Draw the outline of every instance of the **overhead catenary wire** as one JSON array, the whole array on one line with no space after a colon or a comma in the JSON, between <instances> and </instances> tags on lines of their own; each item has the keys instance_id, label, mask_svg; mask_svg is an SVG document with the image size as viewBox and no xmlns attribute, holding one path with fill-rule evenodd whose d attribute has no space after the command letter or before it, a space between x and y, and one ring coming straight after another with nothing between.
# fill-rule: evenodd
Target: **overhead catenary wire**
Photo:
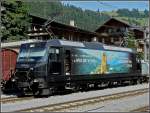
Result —
<instances>
[{"instance_id":1,"label":"overhead catenary wire","mask_svg":"<svg viewBox=\"0 0 150 113\"><path fill-rule=\"evenodd\" d=\"M108 25L103 25L100 27L104 26L104 27L117 29L121 27L112 26ZM35 23L30 23L38 26L44 27L44 23L43 25ZM73 28L78 29L80 29L81 31L81 28L75 27ZM47 25L47 26L51 24L50 23L48 24ZM63 24L66 25L67 27L67 24ZM88 31L90 32L91 32L93 31ZM68 30L70 31L69 28ZM73 27L72 25L71 27ZM59 28L58 26L57 28ZM62 29L61 27L60 29ZM63 29L65 29L64 27ZM84 30L83 28L82 31L83 30ZM71 31L73 31L72 29ZM89 30L85 30L87 31ZM53 20L53 22L54 22L54 21ZM55 20L55 22L56 22L56 21ZM60 24L61 24L61 23L60 22ZM68 24L68 26L69 26L69 25ZM52 26L51 25L51 27L52 27ZM56 26L55 25L55 27L56 27Z\"/></svg>"},{"instance_id":2,"label":"overhead catenary wire","mask_svg":"<svg viewBox=\"0 0 150 113\"><path fill-rule=\"evenodd\" d=\"M101 3L100 4L111 8L118 9L119 7L111 5L107 3L102 2L101 0L97 0L97 2Z\"/></svg>"},{"instance_id":3,"label":"overhead catenary wire","mask_svg":"<svg viewBox=\"0 0 150 113\"><path fill-rule=\"evenodd\" d=\"M74 30L63 28L58 27L54 26L56 27L52 26L48 27L51 28L62 30L73 32L86 33L82 31L77 28L74 29L76 30ZM36 24L34 25L38 25L42 27L44 26L40 24ZM50 30L49 28L48 30ZM34 24L34 23L33 22L33 24ZM88 32L88 31L87 30L87 32ZM89 30L89 32L90 32L90 31ZM92 32L91 31L91 33L92 33ZM94 33L94 32L93 31L93 33Z\"/></svg>"},{"instance_id":4,"label":"overhead catenary wire","mask_svg":"<svg viewBox=\"0 0 150 113\"><path fill-rule=\"evenodd\" d=\"M65 28L56 27L56 26L54 27L54 26L50 26L51 27L51 29L47 29L49 30L52 31L52 29L57 29L57 30L65 30L65 31L69 31L69 32L78 32L78 33L84 33L85 34L86 32L81 31L80 29L76 28L75 30L71 30L71 29L65 29ZM120 46L123 46L126 45L128 43L122 39ZM101 34L98 34L99 33L93 32L93 35L96 35L96 36L103 36ZM39 25L39 24L36 24L36 25ZM40 26L43 26L43 25L40 25ZM134 40L131 40L131 41L134 41ZM126 38L125 40L127 40ZM108 26L107 26L108 27ZM111 27L111 26L110 26ZM88 31L87 32L88 32ZM91 34L92 34L92 33ZM95 34L94 33L95 33ZM56 35L55 36L56 36Z\"/></svg>"},{"instance_id":5,"label":"overhead catenary wire","mask_svg":"<svg viewBox=\"0 0 150 113\"><path fill-rule=\"evenodd\" d=\"M121 27L111 26L110 25L103 25L100 27L113 28L113 29L117 29ZM57 29L63 29L64 30L75 32L75 30L65 29L65 28L60 28L55 26L55 28L57 28ZM81 30L84 30L84 29L81 28L78 28L78 27L74 27L74 29L76 29L76 31L77 31L81 33L79 30L79 29ZM44 25L38 24L37 23L31 23L38 26L44 27ZM57 23L56 21L52 21L47 24L47 26L49 25L49 26L51 26L51 29L52 27L54 28L53 26L50 25L52 22L56 22ZM95 31L88 31L88 30L85 30L85 31L88 31L88 32L95 32ZM63 22L62 24L66 25L67 26L67 24L64 24ZM58 23L59 24L59 23ZM61 24L61 23L60 23ZM69 26L69 25L68 25ZM72 27L72 26L71 26ZM83 32L82 33L83 33Z\"/></svg>"},{"instance_id":6,"label":"overhead catenary wire","mask_svg":"<svg viewBox=\"0 0 150 113\"><path fill-rule=\"evenodd\" d=\"M53 32L50 27L47 28L47 26L49 24L56 20L62 14L63 15L63 13L61 12L59 14L53 17L49 17L46 22L44 22L44 27L45 27L45 29L50 34L51 37L53 35L55 39L56 35ZM62 12L64 9L62 8ZM49 30L48 29L49 28ZM44 10L45 11L45 10ZM44 13L45 14L45 13ZM50 32L49 32L50 31Z\"/></svg>"}]
</instances>

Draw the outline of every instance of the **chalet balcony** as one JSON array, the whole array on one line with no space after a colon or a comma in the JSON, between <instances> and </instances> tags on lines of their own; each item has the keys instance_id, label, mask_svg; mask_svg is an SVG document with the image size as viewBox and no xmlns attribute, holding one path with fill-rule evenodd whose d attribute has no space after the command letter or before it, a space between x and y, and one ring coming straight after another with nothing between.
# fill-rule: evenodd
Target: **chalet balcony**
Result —
<instances>
[{"instance_id":1,"label":"chalet balcony","mask_svg":"<svg viewBox=\"0 0 150 113\"><path fill-rule=\"evenodd\" d=\"M33 29L29 29L27 34L29 35L27 36L39 36L48 35L48 34L45 29L41 28L36 28L34 27Z\"/></svg>"},{"instance_id":2,"label":"chalet balcony","mask_svg":"<svg viewBox=\"0 0 150 113\"><path fill-rule=\"evenodd\" d=\"M38 30L33 30L27 32L29 33L45 33L46 31L42 29L43 30L36 29Z\"/></svg>"},{"instance_id":3,"label":"chalet balcony","mask_svg":"<svg viewBox=\"0 0 150 113\"><path fill-rule=\"evenodd\" d=\"M100 34L103 36L109 37L120 36L127 36L127 32L105 32Z\"/></svg>"}]
</instances>

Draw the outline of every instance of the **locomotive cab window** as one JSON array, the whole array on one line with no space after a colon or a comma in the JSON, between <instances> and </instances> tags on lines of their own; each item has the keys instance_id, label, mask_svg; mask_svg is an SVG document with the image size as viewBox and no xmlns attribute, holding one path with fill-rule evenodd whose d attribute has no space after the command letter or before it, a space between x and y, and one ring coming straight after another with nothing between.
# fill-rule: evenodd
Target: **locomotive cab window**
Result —
<instances>
[{"instance_id":1,"label":"locomotive cab window","mask_svg":"<svg viewBox=\"0 0 150 113\"><path fill-rule=\"evenodd\" d=\"M57 75L61 74L61 67L60 54L60 49L58 48L54 48L50 47L49 50L49 56L48 61L49 59L48 63L49 61L49 67L48 65L49 71L49 73L52 75Z\"/></svg>"},{"instance_id":2,"label":"locomotive cab window","mask_svg":"<svg viewBox=\"0 0 150 113\"><path fill-rule=\"evenodd\" d=\"M45 43L38 43L36 44L25 44L20 47L20 50L19 55L17 61L20 62L42 62L46 61L46 52Z\"/></svg>"},{"instance_id":3,"label":"locomotive cab window","mask_svg":"<svg viewBox=\"0 0 150 113\"><path fill-rule=\"evenodd\" d=\"M57 48L50 48L49 51L49 57L51 61L53 61L58 62L59 60L59 54L60 56L59 51L59 49Z\"/></svg>"}]
</instances>

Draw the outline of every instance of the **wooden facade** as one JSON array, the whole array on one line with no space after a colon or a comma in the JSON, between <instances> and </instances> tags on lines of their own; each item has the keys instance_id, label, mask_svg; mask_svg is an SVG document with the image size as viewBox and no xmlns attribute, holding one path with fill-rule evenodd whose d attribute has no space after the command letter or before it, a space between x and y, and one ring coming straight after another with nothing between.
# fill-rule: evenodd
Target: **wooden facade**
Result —
<instances>
[{"instance_id":1,"label":"wooden facade","mask_svg":"<svg viewBox=\"0 0 150 113\"><path fill-rule=\"evenodd\" d=\"M138 46L137 51L140 52L144 52L144 31L143 29L136 26L132 26L125 22L117 19L116 18L112 18L107 21L94 32L96 32L100 35L101 35L102 42L107 44L109 45L113 45L120 46L122 43L125 37L127 37L128 32L131 31L133 32L137 42ZM148 47L149 49L149 45L147 45Z\"/></svg>"},{"instance_id":2,"label":"wooden facade","mask_svg":"<svg viewBox=\"0 0 150 113\"><path fill-rule=\"evenodd\" d=\"M44 27L44 23L48 20L46 19L31 15L29 16L32 18L31 25L28 30L28 37L29 35L30 39L34 39L43 40L49 39L49 34L45 31Z\"/></svg>"},{"instance_id":3,"label":"wooden facade","mask_svg":"<svg viewBox=\"0 0 150 113\"><path fill-rule=\"evenodd\" d=\"M118 20L114 18L112 18L107 21L94 32L96 32L102 36L102 42L110 45L120 45L123 39L123 37L127 36L127 34L129 26L128 24L122 21Z\"/></svg>"},{"instance_id":4,"label":"wooden facade","mask_svg":"<svg viewBox=\"0 0 150 113\"><path fill-rule=\"evenodd\" d=\"M28 35L30 38L31 39L36 39L45 40L55 38L66 40L79 41L91 41L95 38L93 37L98 37L99 35L97 33L85 30L79 28L74 26L68 25L53 21L48 24L47 24L46 28L48 29L46 31L44 24L45 24L47 20L36 16L31 15L32 19L31 29L30 27L28 34Z\"/></svg>"}]
</instances>

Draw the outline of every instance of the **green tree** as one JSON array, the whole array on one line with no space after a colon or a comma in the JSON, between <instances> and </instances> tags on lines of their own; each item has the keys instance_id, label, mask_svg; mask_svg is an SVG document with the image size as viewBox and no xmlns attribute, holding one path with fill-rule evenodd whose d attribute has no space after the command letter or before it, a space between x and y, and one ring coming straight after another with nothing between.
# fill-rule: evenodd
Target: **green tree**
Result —
<instances>
[{"instance_id":1,"label":"green tree","mask_svg":"<svg viewBox=\"0 0 150 113\"><path fill-rule=\"evenodd\" d=\"M127 45L125 45L129 48L136 49L138 45L137 44L136 40L135 39L134 33L131 31L129 31L126 39Z\"/></svg>"},{"instance_id":2,"label":"green tree","mask_svg":"<svg viewBox=\"0 0 150 113\"><path fill-rule=\"evenodd\" d=\"M145 9L144 12L144 16L147 17L149 16L149 11Z\"/></svg>"},{"instance_id":3,"label":"green tree","mask_svg":"<svg viewBox=\"0 0 150 113\"><path fill-rule=\"evenodd\" d=\"M29 23L30 19L28 15L27 5L26 7L22 1L8 0L10 1L3 0L1 3L1 5L6 9L1 12L1 19L2 25L1 30L2 34L1 41L6 41L19 40L28 38L27 33L28 28L30 24Z\"/></svg>"},{"instance_id":4,"label":"green tree","mask_svg":"<svg viewBox=\"0 0 150 113\"><path fill-rule=\"evenodd\" d=\"M120 16L131 16L131 13L128 9L124 8L122 9L118 9L117 12Z\"/></svg>"},{"instance_id":5,"label":"green tree","mask_svg":"<svg viewBox=\"0 0 150 113\"><path fill-rule=\"evenodd\" d=\"M32 0L32 2L27 2L27 3L29 7L29 13L39 17L53 19L51 18L56 17L55 20L56 21L61 23L68 24L70 23L70 20L74 20L75 22L75 26L76 26L83 29L93 31L97 29L101 24L109 18L111 17L106 14L104 14L100 15L100 13L95 11L87 10L82 10L81 8L73 6L74 5L64 4L63 4L58 0L54 2L48 0L44 0L44 2L40 0Z\"/></svg>"},{"instance_id":6,"label":"green tree","mask_svg":"<svg viewBox=\"0 0 150 113\"><path fill-rule=\"evenodd\" d=\"M136 51L138 47L138 43L135 38L134 34L131 30L129 33L128 31L128 35L126 39L127 44L126 47L131 48ZM144 58L144 53L142 52L137 52L137 58L142 59Z\"/></svg>"}]
</instances>

